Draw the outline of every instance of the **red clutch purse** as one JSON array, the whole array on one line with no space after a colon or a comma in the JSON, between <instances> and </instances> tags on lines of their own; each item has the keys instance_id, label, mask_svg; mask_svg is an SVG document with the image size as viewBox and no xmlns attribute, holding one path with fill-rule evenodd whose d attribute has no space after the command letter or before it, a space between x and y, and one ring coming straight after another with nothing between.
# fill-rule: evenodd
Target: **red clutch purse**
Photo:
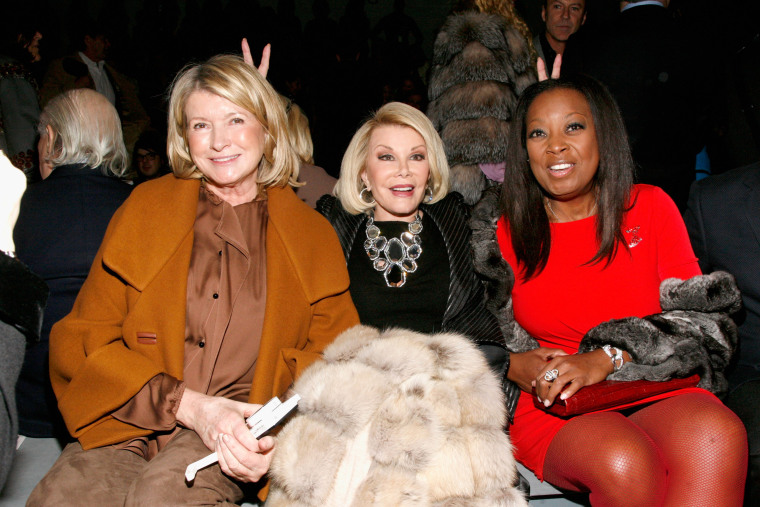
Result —
<instances>
[{"instance_id":1,"label":"red clutch purse","mask_svg":"<svg viewBox=\"0 0 760 507\"><path fill-rule=\"evenodd\" d=\"M591 412L621 407L652 396L676 390L696 386L701 378L697 374L690 377L659 382L643 380L631 381L622 381L606 380L589 386L585 386L568 399L562 401L558 396L552 405L548 408L538 401L534 387L533 392L533 400L536 407L553 414L564 417L578 415Z\"/></svg>"}]
</instances>

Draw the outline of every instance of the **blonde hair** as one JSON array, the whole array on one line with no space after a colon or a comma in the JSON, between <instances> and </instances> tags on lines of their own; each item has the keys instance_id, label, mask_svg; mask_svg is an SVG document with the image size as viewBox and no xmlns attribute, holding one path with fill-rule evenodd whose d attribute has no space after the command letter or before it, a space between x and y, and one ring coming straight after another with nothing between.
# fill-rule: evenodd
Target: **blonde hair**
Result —
<instances>
[{"instance_id":1,"label":"blonde hair","mask_svg":"<svg viewBox=\"0 0 760 507\"><path fill-rule=\"evenodd\" d=\"M265 132L263 155L256 174L259 194L263 195L268 187L276 186L297 185L298 170L300 165L296 154L289 142L285 112L279 96L265 79L250 65L244 62L242 58L234 55L216 55L204 63L187 65L177 76L172 85L169 106L167 150L170 164L175 175L180 178L200 178L204 176L192 160L187 140L187 124L185 108L188 99L193 92L204 91L215 94L250 112L261 124Z\"/></svg>"},{"instance_id":2,"label":"blonde hair","mask_svg":"<svg viewBox=\"0 0 760 507\"><path fill-rule=\"evenodd\" d=\"M66 164L84 164L92 168L101 167L102 173L123 177L129 170L128 154L124 142L120 119L116 110L106 97L94 90L83 88L66 91L53 98L42 111L38 127L39 135L47 135L47 126L51 127L52 137L50 144L50 155L44 159L54 167Z\"/></svg>"},{"instance_id":3,"label":"blonde hair","mask_svg":"<svg viewBox=\"0 0 760 507\"><path fill-rule=\"evenodd\" d=\"M289 141L302 163L314 165L313 152L314 148L309 126L309 120L298 105L286 98L282 97L283 102L286 109L288 126Z\"/></svg>"},{"instance_id":4,"label":"blonde hair","mask_svg":"<svg viewBox=\"0 0 760 507\"><path fill-rule=\"evenodd\" d=\"M516 28L526 41L535 60L535 49L532 41L533 37L529 28L516 10L514 0L474 0L474 4L479 11L485 13L502 15L507 20L507 24L511 24Z\"/></svg>"},{"instance_id":5,"label":"blonde hair","mask_svg":"<svg viewBox=\"0 0 760 507\"><path fill-rule=\"evenodd\" d=\"M383 106L372 115L355 133L342 159L340 176L335 189L335 193L345 210L354 215L367 212L375 207L375 203L369 204L361 199L360 194L364 187L361 175L365 170L367 165L369 140L375 128L382 126L397 126L413 128L424 139L427 150L430 171L429 184L433 193L432 204L445 197L449 189L449 167L441 139L428 117L418 110L408 105L398 102L392 102Z\"/></svg>"}]
</instances>

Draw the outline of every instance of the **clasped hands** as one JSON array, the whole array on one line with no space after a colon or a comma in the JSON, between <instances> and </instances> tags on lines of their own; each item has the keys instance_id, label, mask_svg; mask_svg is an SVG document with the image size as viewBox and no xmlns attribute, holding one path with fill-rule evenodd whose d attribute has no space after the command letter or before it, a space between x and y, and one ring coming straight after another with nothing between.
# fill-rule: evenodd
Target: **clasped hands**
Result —
<instances>
[{"instance_id":1,"label":"clasped hands","mask_svg":"<svg viewBox=\"0 0 760 507\"><path fill-rule=\"evenodd\" d=\"M209 449L217 452L221 469L227 475L242 482L257 482L269 470L276 442L275 437L267 436L257 440L250 432L244 420L256 412L262 405L243 403L220 397L208 396L185 388L176 416L178 422L183 426L196 432Z\"/></svg>"},{"instance_id":2,"label":"clasped hands","mask_svg":"<svg viewBox=\"0 0 760 507\"><path fill-rule=\"evenodd\" d=\"M568 354L560 349L540 347L524 353L511 353L508 378L517 384L523 391L530 392L534 387L539 401L547 407L551 406L558 397L563 400L570 397L583 387L603 381L613 370L613 366L608 356L601 349L581 354ZM559 372L555 380L547 380L546 373L555 369Z\"/></svg>"}]
</instances>

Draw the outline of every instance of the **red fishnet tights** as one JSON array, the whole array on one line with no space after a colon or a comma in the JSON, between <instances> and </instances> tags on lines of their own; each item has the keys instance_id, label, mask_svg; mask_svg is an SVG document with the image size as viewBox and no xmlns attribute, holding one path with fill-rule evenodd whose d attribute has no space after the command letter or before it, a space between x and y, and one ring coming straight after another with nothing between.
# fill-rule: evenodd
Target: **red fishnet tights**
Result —
<instances>
[{"instance_id":1,"label":"red fishnet tights","mask_svg":"<svg viewBox=\"0 0 760 507\"><path fill-rule=\"evenodd\" d=\"M747 463L747 443L745 430L737 416L711 395L703 393L687 393L654 403L625 416L615 411L577 416L561 429L550 444L544 463L544 478L554 485L572 491L590 492L590 500L593 506L679 506L694 505L730 507L742 505Z\"/></svg>"}]
</instances>

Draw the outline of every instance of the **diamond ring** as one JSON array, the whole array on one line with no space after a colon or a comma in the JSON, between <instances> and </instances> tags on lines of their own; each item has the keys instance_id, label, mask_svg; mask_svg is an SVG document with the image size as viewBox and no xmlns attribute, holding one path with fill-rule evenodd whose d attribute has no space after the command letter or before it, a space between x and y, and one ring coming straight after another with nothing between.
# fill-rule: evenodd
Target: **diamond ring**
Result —
<instances>
[{"instance_id":1,"label":"diamond ring","mask_svg":"<svg viewBox=\"0 0 760 507\"><path fill-rule=\"evenodd\" d=\"M559 373L558 369L554 369L547 371L544 376L544 379L548 382L552 382L558 378L559 374Z\"/></svg>"}]
</instances>

